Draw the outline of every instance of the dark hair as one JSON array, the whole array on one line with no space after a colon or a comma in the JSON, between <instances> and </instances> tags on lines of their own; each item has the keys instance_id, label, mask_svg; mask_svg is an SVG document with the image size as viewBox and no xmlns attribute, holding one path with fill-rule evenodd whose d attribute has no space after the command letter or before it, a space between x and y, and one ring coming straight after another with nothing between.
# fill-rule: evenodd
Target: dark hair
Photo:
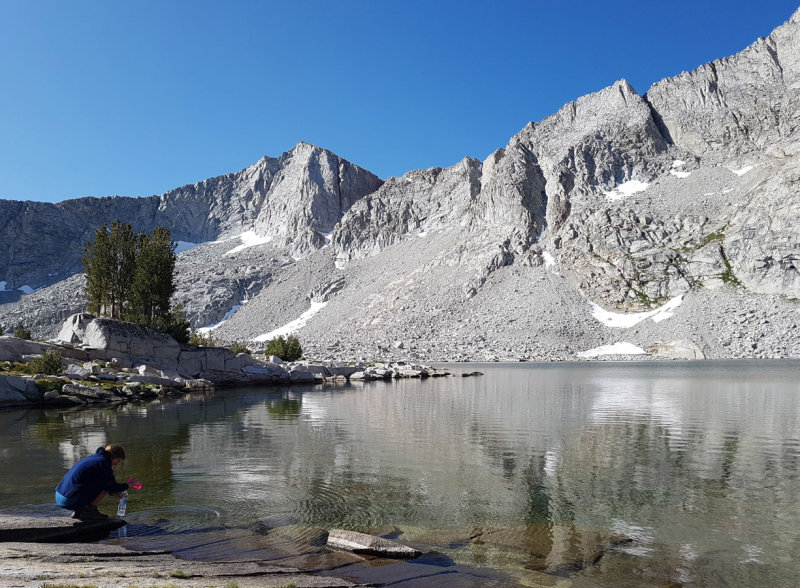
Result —
<instances>
[{"instance_id":1,"label":"dark hair","mask_svg":"<svg viewBox=\"0 0 800 588\"><path fill-rule=\"evenodd\" d=\"M125 452L124 448L120 445L113 444L109 444L104 448L104 452L109 459L125 459Z\"/></svg>"}]
</instances>

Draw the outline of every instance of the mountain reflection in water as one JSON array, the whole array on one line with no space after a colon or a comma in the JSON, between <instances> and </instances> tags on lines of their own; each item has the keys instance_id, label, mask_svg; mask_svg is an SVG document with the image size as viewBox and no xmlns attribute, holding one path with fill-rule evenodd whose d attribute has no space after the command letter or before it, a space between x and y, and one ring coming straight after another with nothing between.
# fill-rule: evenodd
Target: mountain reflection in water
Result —
<instances>
[{"instance_id":1,"label":"mountain reflection in water","mask_svg":"<svg viewBox=\"0 0 800 588\"><path fill-rule=\"evenodd\" d=\"M498 568L526 583L589 580L601 586L699 583L708 586L793 585L800 569L794 556L800 530L798 463L800 456L800 362L627 363L449 365L454 372L481 369L484 377L415 380L330 387L235 389L173 401L98 409L1 411L0 508L51 503L54 486L71 463L109 441L124 444L128 457L116 478L138 477L144 490L132 491L128 507L129 532L151 538L202 533L237 535L232 529L262 529L286 543L319 542L320 533L331 528L347 528L425 544L459 563Z\"/></svg>"}]
</instances>

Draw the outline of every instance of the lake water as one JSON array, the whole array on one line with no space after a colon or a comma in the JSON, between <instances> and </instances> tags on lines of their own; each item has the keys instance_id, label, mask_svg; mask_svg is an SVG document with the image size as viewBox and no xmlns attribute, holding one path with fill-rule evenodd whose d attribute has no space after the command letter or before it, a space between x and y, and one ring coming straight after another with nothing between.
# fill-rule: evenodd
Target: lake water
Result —
<instances>
[{"instance_id":1,"label":"lake water","mask_svg":"<svg viewBox=\"0 0 800 588\"><path fill-rule=\"evenodd\" d=\"M132 492L128 507L129 533L153 536L261 524L292 529L302 541L303 529L344 528L390 535L401 540L428 545L458 563L499 569L526 585L593 586L795 586L800 572L800 362L701 362L449 365L454 374L479 368L486 375L357 385L225 390L213 395L103 409L0 411L0 507L49 504L61 474L75 461L110 441L124 444L129 456L116 478L138 477L145 488Z\"/></svg>"}]
</instances>

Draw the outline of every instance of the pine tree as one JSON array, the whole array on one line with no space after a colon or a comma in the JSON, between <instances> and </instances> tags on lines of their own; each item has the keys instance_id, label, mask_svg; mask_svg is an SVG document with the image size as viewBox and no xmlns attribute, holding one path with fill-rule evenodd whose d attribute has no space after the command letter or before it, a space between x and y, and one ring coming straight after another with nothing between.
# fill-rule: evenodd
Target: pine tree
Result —
<instances>
[{"instance_id":1,"label":"pine tree","mask_svg":"<svg viewBox=\"0 0 800 588\"><path fill-rule=\"evenodd\" d=\"M114 263L111 249L108 226L104 226L96 231L95 240L86 244L82 260L84 266L86 279L86 291L88 302L88 311L93 314L104 315L109 304L110 295L108 282L111 278L111 268Z\"/></svg>"},{"instance_id":2,"label":"pine tree","mask_svg":"<svg viewBox=\"0 0 800 588\"><path fill-rule=\"evenodd\" d=\"M111 278L108 284L110 295L110 317L118 319L124 319L129 299L138 256L139 238L133 231L130 224L116 220L111 224L110 239L112 254Z\"/></svg>"},{"instance_id":3,"label":"pine tree","mask_svg":"<svg viewBox=\"0 0 800 588\"><path fill-rule=\"evenodd\" d=\"M126 315L127 320L160 329L166 328L170 322L170 301L175 289L174 280L175 252L176 244L171 238L169 231L162 227L156 227L152 235L148 235L143 231L138 237L138 253L130 290L130 303Z\"/></svg>"}]
</instances>

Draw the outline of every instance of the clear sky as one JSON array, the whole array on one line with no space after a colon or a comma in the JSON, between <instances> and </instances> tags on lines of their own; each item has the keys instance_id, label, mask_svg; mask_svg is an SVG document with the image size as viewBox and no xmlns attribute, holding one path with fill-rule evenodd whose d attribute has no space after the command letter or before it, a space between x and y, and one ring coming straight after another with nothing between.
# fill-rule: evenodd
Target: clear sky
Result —
<instances>
[{"instance_id":1,"label":"clear sky","mask_svg":"<svg viewBox=\"0 0 800 588\"><path fill-rule=\"evenodd\" d=\"M575 0L571 2L528 0L215 0L0 0L0 199L54 201L86 196L146 196L247 167L265 155L276 157L303 141L323 147L385 179L418 168L453 165L465 156L483 159L527 124L550 115L567 102L626 78L641 94L658 80L738 52L788 19L798 6L798 0L669 0Z\"/></svg>"}]
</instances>

